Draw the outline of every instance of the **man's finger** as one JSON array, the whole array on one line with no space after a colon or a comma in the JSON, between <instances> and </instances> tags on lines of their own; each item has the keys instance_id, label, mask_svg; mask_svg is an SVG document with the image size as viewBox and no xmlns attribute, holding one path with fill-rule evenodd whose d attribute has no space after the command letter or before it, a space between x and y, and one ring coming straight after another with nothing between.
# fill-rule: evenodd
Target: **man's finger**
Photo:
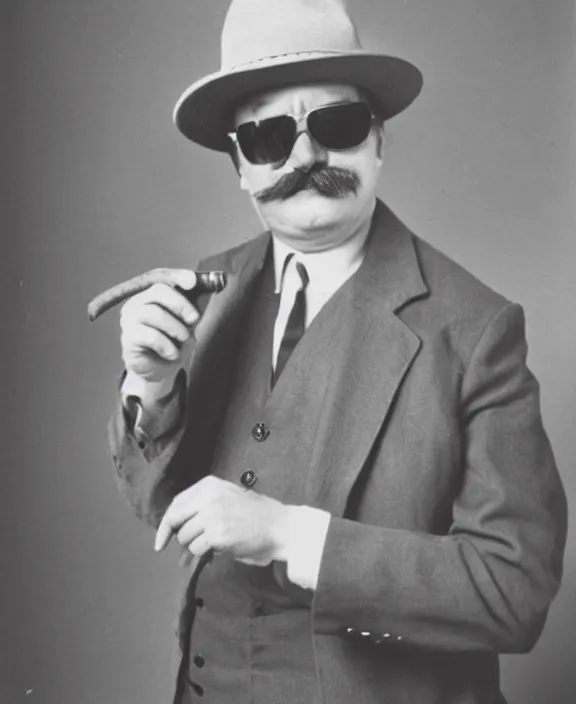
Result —
<instances>
[{"instance_id":1,"label":"man's finger","mask_svg":"<svg viewBox=\"0 0 576 704\"><path fill-rule=\"evenodd\" d=\"M167 514L165 514L158 527L156 535L154 547L155 551L160 551L165 548L168 544L173 534L173 529L170 523L169 516L167 519Z\"/></svg>"},{"instance_id":2,"label":"man's finger","mask_svg":"<svg viewBox=\"0 0 576 704\"><path fill-rule=\"evenodd\" d=\"M212 476L208 476L199 481L193 486L176 495L163 517L157 530L155 542L155 551L161 551L169 543L174 533L178 531L183 524L193 518L197 513L199 504L205 505L208 498L215 489L231 483Z\"/></svg>"},{"instance_id":3,"label":"man's finger","mask_svg":"<svg viewBox=\"0 0 576 704\"><path fill-rule=\"evenodd\" d=\"M173 340L168 337L158 330L152 328L145 325L139 325L126 328L124 331L121 338L124 351L128 351L128 357L132 357L135 353L150 351L154 352L160 358L173 363L180 356L180 349L175 345ZM125 364L129 360L125 358Z\"/></svg>"},{"instance_id":4,"label":"man's finger","mask_svg":"<svg viewBox=\"0 0 576 704\"><path fill-rule=\"evenodd\" d=\"M189 325L195 324L199 317L199 313L183 294L175 290L172 286L163 283L157 283L141 294L141 300L151 303L155 303L166 309L176 317L182 320Z\"/></svg>"},{"instance_id":5,"label":"man's finger","mask_svg":"<svg viewBox=\"0 0 576 704\"><path fill-rule=\"evenodd\" d=\"M196 274L193 270L183 269L161 268L152 271L158 278L162 282L188 290L192 289L196 286L197 280Z\"/></svg>"},{"instance_id":6,"label":"man's finger","mask_svg":"<svg viewBox=\"0 0 576 704\"><path fill-rule=\"evenodd\" d=\"M184 568L189 566L196 562L197 562L197 558L196 558L189 552L187 548L183 550L183 551L178 563L179 567Z\"/></svg>"},{"instance_id":7,"label":"man's finger","mask_svg":"<svg viewBox=\"0 0 576 704\"><path fill-rule=\"evenodd\" d=\"M203 533L205 529L199 514L197 514L190 519L182 524L178 531L176 531L177 541L183 546L189 545L192 541Z\"/></svg>"},{"instance_id":8,"label":"man's finger","mask_svg":"<svg viewBox=\"0 0 576 704\"><path fill-rule=\"evenodd\" d=\"M206 533L202 533L194 540L188 545L188 551L195 557L200 558L208 553L210 553L213 551L213 547L210 543L206 537Z\"/></svg>"},{"instance_id":9,"label":"man's finger","mask_svg":"<svg viewBox=\"0 0 576 704\"><path fill-rule=\"evenodd\" d=\"M176 317L160 305L154 303L150 303L140 307L134 317L134 321L152 328L158 330L168 337L182 344L186 343L190 337L190 328L183 324L180 319Z\"/></svg>"},{"instance_id":10,"label":"man's finger","mask_svg":"<svg viewBox=\"0 0 576 704\"><path fill-rule=\"evenodd\" d=\"M193 518L197 513L196 503L191 500L183 501L179 501L177 496L171 504L165 513L158 527L155 542L155 550L160 551L168 544L173 534L178 531L183 524Z\"/></svg>"}]
</instances>

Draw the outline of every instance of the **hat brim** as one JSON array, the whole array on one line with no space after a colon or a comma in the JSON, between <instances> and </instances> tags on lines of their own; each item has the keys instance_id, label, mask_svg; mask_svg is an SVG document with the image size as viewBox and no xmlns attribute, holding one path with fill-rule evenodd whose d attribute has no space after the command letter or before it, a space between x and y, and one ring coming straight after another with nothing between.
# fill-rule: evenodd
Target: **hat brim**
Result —
<instances>
[{"instance_id":1,"label":"hat brim","mask_svg":"<svg viewBox=\"0 0 576 704\"><path fill-rule=\"evenodd\" d=\"M420 93L423 81L421 72L409 62L395 57L364 52L303 55L295 54L270 59L228 72L220 72L212 74L195 83L183 93L174 110L174 121L180 131L189 139L207 148L219 151L229 151L230 143L227 134L233 128L231 124L232 110L242 99L252 94L289 85L316 82L332 82L353 85L368 91L377 102L381 117L387 120L406 109Z\"/></svg>"}]
</instances>

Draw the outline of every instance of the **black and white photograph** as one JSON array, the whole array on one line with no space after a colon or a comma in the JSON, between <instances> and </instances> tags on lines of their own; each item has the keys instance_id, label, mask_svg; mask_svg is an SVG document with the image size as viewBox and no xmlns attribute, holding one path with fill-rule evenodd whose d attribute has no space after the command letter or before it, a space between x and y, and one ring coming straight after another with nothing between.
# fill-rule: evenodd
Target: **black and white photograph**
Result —
<instances>
[{"instance_id":1,"label":"black and white photograph","mask_svg":"<svg viewBox=\"0 0 576 704\"><path fill-rule=\"evenodd\" d=\"M575 4L569 0L0 0L0 203L2 242L2 475L0 541L0 704L572 704L576 699L576 537L571 510L576 504L576 117Z\"/></svg>"}]
</instances>

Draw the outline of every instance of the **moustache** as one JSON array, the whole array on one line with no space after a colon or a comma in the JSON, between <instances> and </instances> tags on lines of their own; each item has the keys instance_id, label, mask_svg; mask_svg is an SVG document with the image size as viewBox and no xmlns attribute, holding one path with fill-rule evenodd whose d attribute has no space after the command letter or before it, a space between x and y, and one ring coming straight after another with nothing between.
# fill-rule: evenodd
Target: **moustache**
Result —
<instances>
[{"instance_id":1,"label":"moustache","mask_svg":"<svg viewBox=\"0 0 576 704\"><path fill-rule=\"evenodd\" d=\"M356 195L360 186L360 179L356 173L348 169L337 167L319 166L306 171L297 168L292 172L284 175L273 185L254 194L255 199L261 203L267 203L276 200L286 200L303 190L314 190L321 195L331 198L342 198L349 194Z\"/></svg>"}]
</instances>

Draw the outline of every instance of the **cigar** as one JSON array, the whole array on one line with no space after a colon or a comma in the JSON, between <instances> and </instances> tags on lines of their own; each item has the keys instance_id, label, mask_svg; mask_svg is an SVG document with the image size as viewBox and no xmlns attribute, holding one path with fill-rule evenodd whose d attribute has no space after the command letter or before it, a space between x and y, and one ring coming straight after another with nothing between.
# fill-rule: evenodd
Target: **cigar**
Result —
<instances>
[{"instance_id":1,"label":"cigar","mask_svg":"<svg viewBox=\"0 0 576 704\"><path fill-rule=\"evenodd\" d=\"M103 292L90 301L87 310L90 321L94 321L106 311L158 283L166 283L173 286L173 277L170 269L159 268L146 272L114 286ZM187 290L176 287L175 288L189 299L195 298L202 293L216 293L221 291L225 288L227 281L226 273L222 271L196 271L197 283L193 289Z\"/></svg>"}]
</instances>

